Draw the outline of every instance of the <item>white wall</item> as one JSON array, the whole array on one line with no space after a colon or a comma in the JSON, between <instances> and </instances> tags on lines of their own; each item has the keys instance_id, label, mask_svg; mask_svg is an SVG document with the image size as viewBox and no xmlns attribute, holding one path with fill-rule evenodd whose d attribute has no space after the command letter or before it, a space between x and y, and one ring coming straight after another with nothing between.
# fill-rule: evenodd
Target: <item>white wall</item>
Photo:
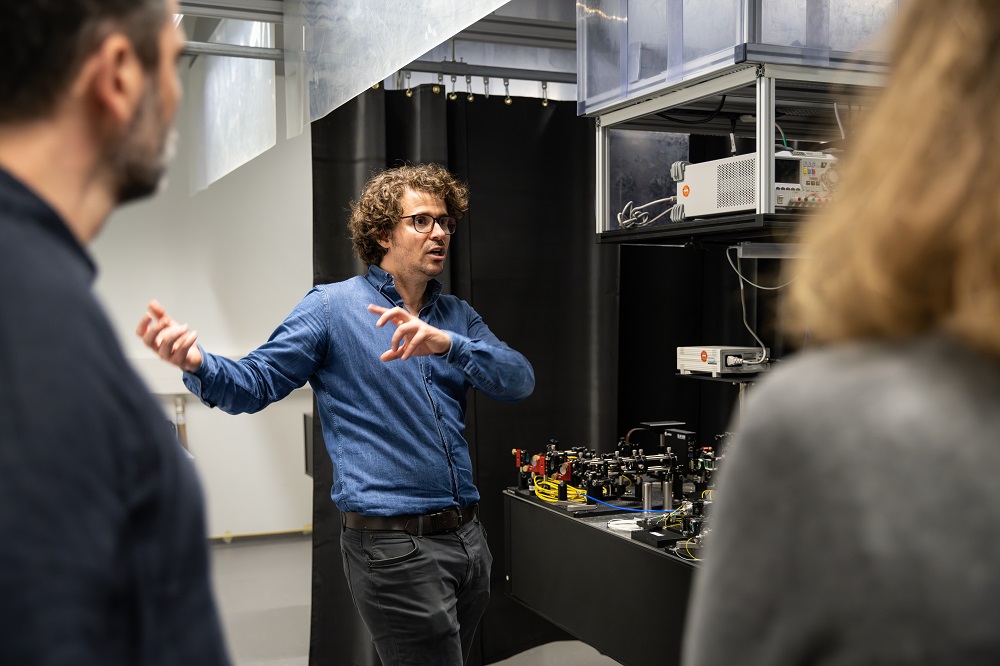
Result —
<instances>
[{"instance_id":1,"label":"white wall","mask_svg":"<svg viewBox=\"0 0 1000 666\"><path fill-rule=\"evenodd\" d=\"M312 411L312 391L306 386L256 415L231 416L205 407L182 387L180 371L157 359L133 333L149 299L159 299L173 316L199 330L199 341L207 351L237 358L261 344L308 290L312 282L312 205L310 132L286 141L281 131L276 146L194 196L189 195L190 159L193 151L191 126L200 112L199 91L188 89L176 123L182 137L166 190L154 199L126 207L114 214L91 249L100 270L96 289L130 358L155 393L161 396L166 414L173 415L173 394L186 394L187 435L206 493L210 536L243 535L302 530L311 528L311 481L304 473L303 415ZM284 127L283 104L279 104L278 127ZM282 99L280 76L278 99Z\"/></svg>"}]
</instances>

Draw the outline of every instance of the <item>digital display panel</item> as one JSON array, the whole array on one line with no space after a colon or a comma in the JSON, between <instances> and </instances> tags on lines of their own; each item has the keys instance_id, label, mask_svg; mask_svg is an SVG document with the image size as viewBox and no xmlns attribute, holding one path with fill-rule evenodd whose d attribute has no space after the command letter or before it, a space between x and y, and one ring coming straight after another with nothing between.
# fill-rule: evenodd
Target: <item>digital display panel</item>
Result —
<instances>
[{"instance_id":1,"label":"digital display panel","mask_svg":"<svg viewBox=\"0 0 1000 666\"><path fill-rule=\"evenodd\" d=\"M775 158L775 183L791 184L800 185L800 173L801 160L782 158Z\"/></svg>"}]
</instances>

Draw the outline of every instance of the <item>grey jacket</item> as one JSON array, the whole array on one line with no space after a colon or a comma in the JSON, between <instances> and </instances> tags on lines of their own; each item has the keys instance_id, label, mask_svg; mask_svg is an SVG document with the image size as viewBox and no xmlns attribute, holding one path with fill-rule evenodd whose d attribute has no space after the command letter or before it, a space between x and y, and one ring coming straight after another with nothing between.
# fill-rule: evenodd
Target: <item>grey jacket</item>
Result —
<instances>
[{"instance_id":1,"label":"grey jacket","mask_svg":"<svg viewBox=\"0 0 1000 666\"><path fill-rule=\"evenodd\" d=\"M852 344L806 353L782 365L752 390L719 475L703 566L697 571L686 625L683 662L688 666L746 664L1000 664L1000 362L939 335L901 342Z\"/></svg>"}]
</instances>

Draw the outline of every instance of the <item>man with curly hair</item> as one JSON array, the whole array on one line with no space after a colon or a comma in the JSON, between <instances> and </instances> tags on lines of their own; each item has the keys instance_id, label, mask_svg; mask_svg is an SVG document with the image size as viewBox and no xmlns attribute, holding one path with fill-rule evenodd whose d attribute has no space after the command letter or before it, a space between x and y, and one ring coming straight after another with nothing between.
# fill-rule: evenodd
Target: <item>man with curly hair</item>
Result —
<instances>
[{"instance_id":1,"label":"man with curly hair","mask_svg":"<svg viewBox=\"0 0 1000 666\"><path fill-rule=\"evenodd\" d=\"M452 235L468 207L468 189L440 165L396 167L373 176L352 206L350 226L355 252L369 268L365 275L313 288L263 345L238 362L207 353L195 344L197 334L171 318L158 303L152 301L136 332L160 357L184 370L184 384L206 404L230 413L256 412L309 381L317 396L325 441L335 469L332 498L341 512L344 567L355 605L371 634L383 666L399 664L459 664L468 661L475 630L488 602L491 556L478 514L479 493L473 482L469 448L463 434L467 392L470 386L501 402L522 400L534 390L534 373L527 360L496 337L470 305L454 296L442 294L437 276L443 271Z\"/></svg>"}]
</instances>

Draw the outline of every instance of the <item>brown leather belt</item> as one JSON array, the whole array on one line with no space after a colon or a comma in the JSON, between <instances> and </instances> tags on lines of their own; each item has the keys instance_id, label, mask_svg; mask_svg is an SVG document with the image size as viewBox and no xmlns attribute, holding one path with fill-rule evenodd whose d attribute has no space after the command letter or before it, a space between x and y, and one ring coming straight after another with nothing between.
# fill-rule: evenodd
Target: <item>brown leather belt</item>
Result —
<instances>
[{"instance_id":1,"label":"brown leather belt","mask_svg":"<svg viewBox=\"0 0 1000 666\"><path fill-rule=\"evenodd\" d=\"M452 532L476 518L478 514L478 503L464 508L453 507L433 513L421 515L373 516L352 512L341 512L342 525L349 529L388 531L403 531L414 536L434 535Z\"/></svg>"}]
</instances>

